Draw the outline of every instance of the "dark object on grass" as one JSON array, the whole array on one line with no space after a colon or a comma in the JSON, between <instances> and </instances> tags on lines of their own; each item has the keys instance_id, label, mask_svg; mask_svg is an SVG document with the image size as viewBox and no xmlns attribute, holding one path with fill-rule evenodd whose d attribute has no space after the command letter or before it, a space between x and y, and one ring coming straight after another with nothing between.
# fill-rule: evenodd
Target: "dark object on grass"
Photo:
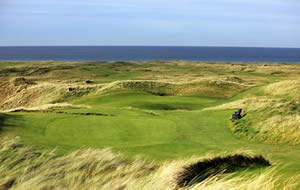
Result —
<instances>
[{"instance_id":1,"label":"dark object on grass","mask_svg":"<svg viewBox=\"0 0 300 190\"><path fill-rule=\"evenodd\" d=\"M75 88L71 88L71 87L68 89L70 92L75 90Z\"/></svg>"},{"instance_id":2,"label":"dark object on grass","mask_svg":"<svg viewBox=\"0 0 300 190\"><path fill-rule=\"evenodd\" d=\"M236 155L231 155L224 157L216 157L211 159L207 159L188 166L181 171L177 177L177 186L182 187L189 186L202 181L212 176L225 173L231 173L241 169L259 168L262 167L271 166L271 163L262 156L260 155L255 156L251 156L240 154L234 154Z\"/></svg>"},{"instance_id":3,"label":"dark object on grass","mask_svg":"<svg viewBox=\"0 0 300 190\"><path fill-rule=\"evenodd\" d=\"M238 111L233 114L232 115L232 120L238 120L242 118L241 112L242 114L242 109L239 109Z\"/></svg>"},{"instance_id":4,"label":"dark object on grass","mask_svg":"<svg viewBox=\"0 0 300 190\"><path fill-rule=\"evenodd\" d=\"M85 81L87 85L88 84L94 83L94 81L88 80Z\"/></svg>"}]
</instances>

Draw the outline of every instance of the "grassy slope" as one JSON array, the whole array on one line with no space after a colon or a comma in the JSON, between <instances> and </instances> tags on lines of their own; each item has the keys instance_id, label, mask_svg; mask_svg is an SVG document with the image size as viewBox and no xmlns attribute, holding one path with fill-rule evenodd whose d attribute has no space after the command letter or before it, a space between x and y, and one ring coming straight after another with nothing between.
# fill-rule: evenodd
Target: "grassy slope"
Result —
<instances>
[{"instance_id":1,"label":"grassy slope","mask_svg":"<svg viewBox=\"0 0 300 190\"><path fill-rule=\"evenodd\" d=\"M201 110L206 107L214 106L253 94L259 94L258 89L254 88L228 99L221 99L197 97L157 96L141 92L127 91L110 93L99 96L85 97L68 100L71 104L90 105L89 109L62 110L71 114L39 113L11 113L14 117L7 119L1 133L8 136L21 136L24 142L43 148L52 148L57 147L59 153L64 153L82 147L92 147L96 148L111 147L116 151L120 151L130 158L141 155L151 160L161 161L181 158L193 155L202 155L209 152L233 151L239 149L252 149L259 153L267 154L272 161L288 164L281 170L285 173L293 175L299 172L300 146L274 145L248 141L234 136L228 127L232 110L205 111ZM236 65L226 69L222 64L210 65L203 67L184 65L167 65L162 68L158 65L121 65L114 66L104 63L103 64L80 65L66 71L55 65L56 73L49 71L43 74L41 80L47 80L61 77L61 80L70 80L74 77L72 70L81 73L80 80L93 79L96 83L109 82L116 80L139 79L148 79L163 76L168 77L173 80L192 76L231 75L241 76L252 81L257 81L260 86L272 81L279 80L281 76L275 76L259 67L256 71L239 71ZM71 115L75 112L87 112L111 114L115 116L99 116ZM19 72L12 72L11 76L21 76ZM281 69L271 68L276 71Z\"/></svg>"}]
</instances>

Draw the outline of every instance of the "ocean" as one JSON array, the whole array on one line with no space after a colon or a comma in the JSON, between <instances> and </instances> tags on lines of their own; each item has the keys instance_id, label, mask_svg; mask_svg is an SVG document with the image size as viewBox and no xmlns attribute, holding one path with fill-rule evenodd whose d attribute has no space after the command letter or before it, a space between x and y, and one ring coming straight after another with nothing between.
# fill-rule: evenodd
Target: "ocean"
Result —
<instances>
[{"instance_id":1,"label":"ocean","mask_svg":"<svg viewBox=\"0 0 300 190\"><path fill-rule=\"evenodd\" d=\"M197 61L220 62L272 62L289 63L293 62L300 63L300 48L270 48L236 47L178 47L156 46L39 46L27 46L25 47L0 47L0 61L47 61L51 60L56 61L136 61L159 60L178 60Z\"/></svg>"}]
</instances>

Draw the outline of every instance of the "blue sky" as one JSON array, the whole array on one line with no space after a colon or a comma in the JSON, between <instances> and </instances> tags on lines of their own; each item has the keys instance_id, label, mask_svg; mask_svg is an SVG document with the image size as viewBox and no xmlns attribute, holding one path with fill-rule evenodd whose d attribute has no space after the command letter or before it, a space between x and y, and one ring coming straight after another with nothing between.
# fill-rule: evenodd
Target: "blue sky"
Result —
<instances>
[{"instance_id":1,"label":"blue sky","mask_svg":"<svg viewBox=\"0 0 300 190\"><path fill-rule=\"evenodd\" d=\"M300 47L300 0L150 0L146 1L138 0L0 0L0 46L31 45L147 45L190 46L245 46L268 47Z\"/></svg>"}]
</instances>

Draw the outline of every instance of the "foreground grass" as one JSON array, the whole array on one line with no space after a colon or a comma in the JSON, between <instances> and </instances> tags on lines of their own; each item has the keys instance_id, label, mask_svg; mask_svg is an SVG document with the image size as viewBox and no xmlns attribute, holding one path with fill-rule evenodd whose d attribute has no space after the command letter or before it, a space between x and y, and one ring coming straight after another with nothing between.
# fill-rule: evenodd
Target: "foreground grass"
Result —
<instances>
[{"instance_id":1,"label":"foreground grass","mask_svg":"<svg viewBox=\"0 0 300 190\"><path fill-rule=\"evenodd\" d=\"M264 189L268 190L279 189L296 189L297 185L297 178L296 176L287 180L281 178L274 167L265 169L271 164L262 157L254 155L250 153L240 153L212 156L212 155L200 158L195 158L178 161L167 162L163 164L153 164L139 159L132 161L125 160L122 156L113 153L108 149L92 149L80 150L69 153L63 156L58 156L53 152L42 151L37 151L32 147L24 146L15 140L2 139L0 143L0 189L20 189L24 190L29 189L41 189L45 190L52 189L137 189L159 189L163 190L174 189L237 189L241 190L245 189ZM259 168L251 173L251 169ZM242 172L245 168L247 172Z\"/></svg>"}]
</instances>

